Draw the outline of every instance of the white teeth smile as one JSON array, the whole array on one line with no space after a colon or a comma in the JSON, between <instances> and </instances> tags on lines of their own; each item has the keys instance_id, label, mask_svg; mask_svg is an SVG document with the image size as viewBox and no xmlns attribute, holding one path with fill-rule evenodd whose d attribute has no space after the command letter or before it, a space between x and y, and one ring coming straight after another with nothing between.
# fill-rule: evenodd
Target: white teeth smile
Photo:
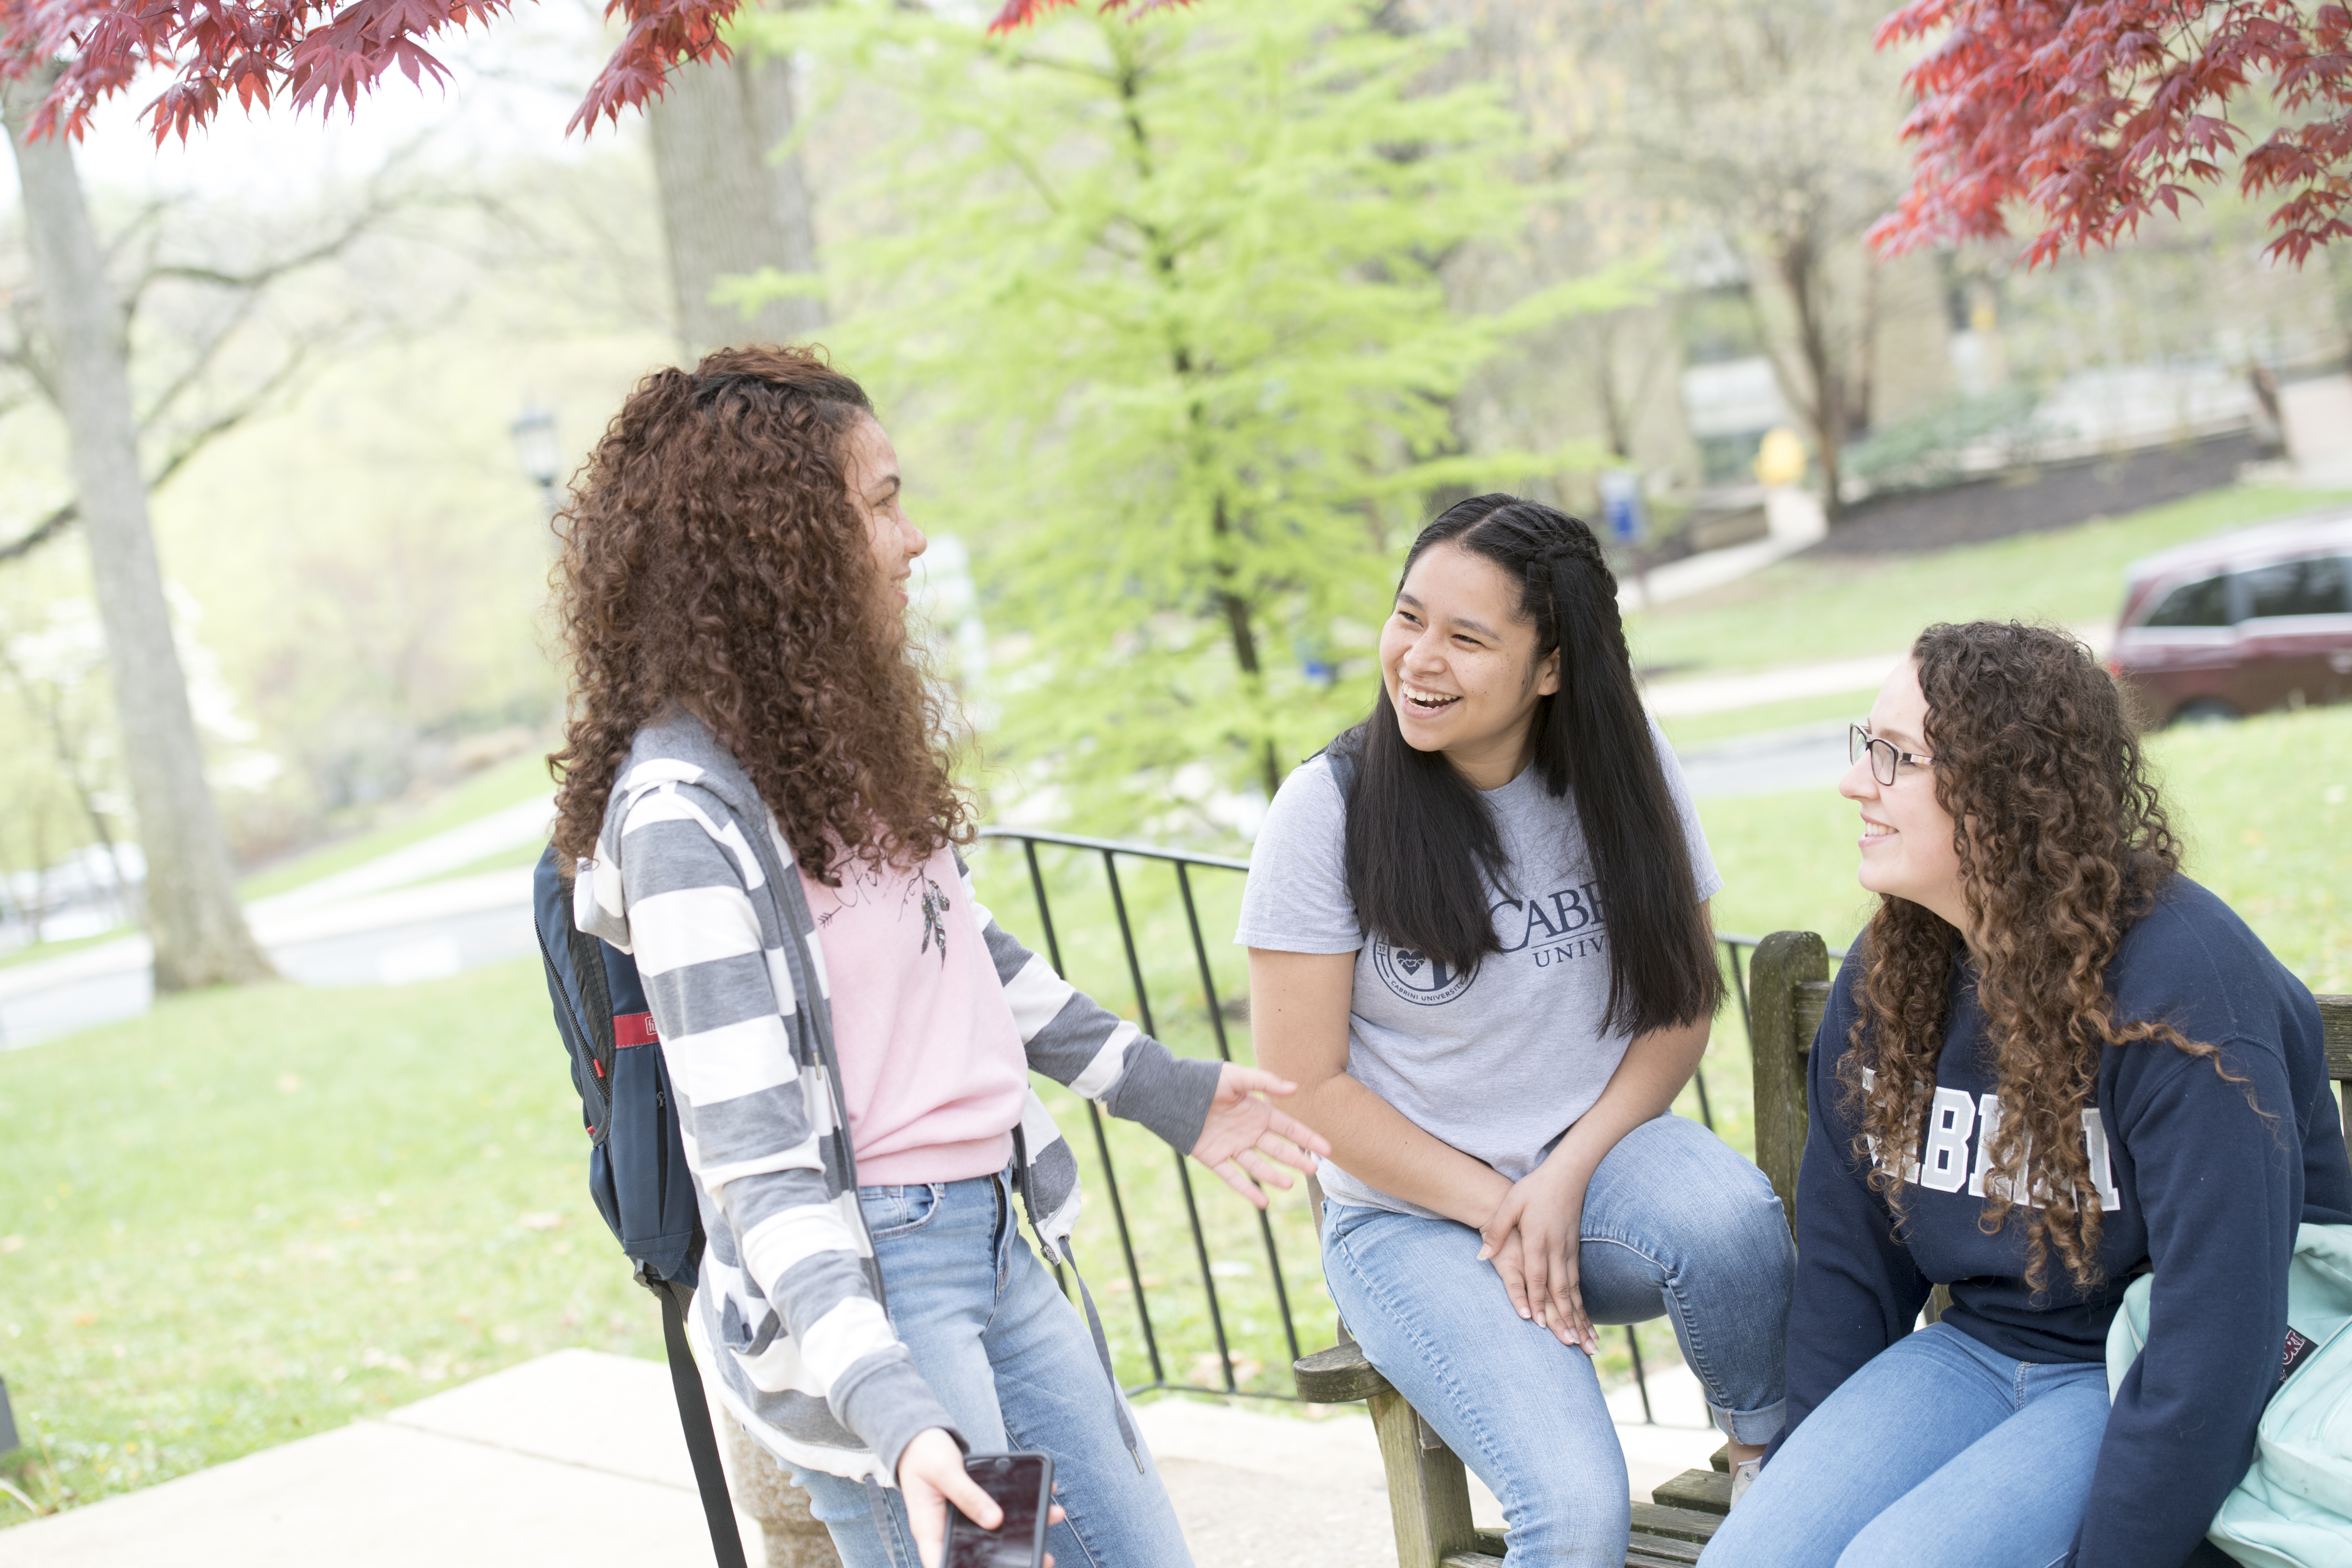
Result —
<instances>
[{"instance_id":1,"label":"white teeth smile","mask_svg":"<svg viewBox=\"0 0 2352 1568\"><path fill-rule=\"evenodd\" d=\"M1425 713L1433 713L1441 710L1462 700L1458 694L1446 694L1426 690L1401 682L1400 691L1416 710Z\"/></svg>"},{"instance_id":2,"label":"white teeth smile","mask_svg":"<svg viewBox=\"0 0 2352 1568\"><path fill-rule=\"evenodd\" d=\"M1893 835L1896 831L1890 826L1864 819L1863 825L1863 834L1864 837Z\"/></svg>"}]
</instances>

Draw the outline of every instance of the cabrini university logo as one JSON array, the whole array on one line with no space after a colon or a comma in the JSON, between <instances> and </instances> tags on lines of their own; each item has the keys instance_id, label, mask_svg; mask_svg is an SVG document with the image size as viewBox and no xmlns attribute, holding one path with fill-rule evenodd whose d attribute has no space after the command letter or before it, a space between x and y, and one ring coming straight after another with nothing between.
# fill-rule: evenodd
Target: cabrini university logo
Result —
<instances>
[{"instance_id":1,"label":"cabrini university logo","mask_svg":"<svg viewBox=\"0 0 2352 1568\"><path fill-rule=\"evenodd\" d=\"M1391 992L1402 1000L1421 1005L1438 1005L1460 997L1475 977L1475 972L1464 973L1412 949L1395 947L1386 937L1375 937L1372 960L1377 973Z\"/></svg>"}]
</instances>

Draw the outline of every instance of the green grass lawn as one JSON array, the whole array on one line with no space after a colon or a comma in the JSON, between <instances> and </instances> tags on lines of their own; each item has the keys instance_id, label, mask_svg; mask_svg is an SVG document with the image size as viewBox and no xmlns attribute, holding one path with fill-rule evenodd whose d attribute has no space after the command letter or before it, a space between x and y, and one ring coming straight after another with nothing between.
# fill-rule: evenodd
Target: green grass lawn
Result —
<instances>
[{"instance_id":1,"label":"green grass lawn","mask_svg":"<svg viewBox=\"0 0 2352 1568\"><path fill-rule=\"evenodd\" d=\"M320 991L277 985L173 998L147 1018L0 1056L0 1117L10 1154L0 1173L0 1359L26 1446L0 1466L47 1507L84 1502L383 1411L462 1380L565 1344L658 1355L658 1320L586 1198L579 1115L535 965L506 965L403 990ZM0 1520L22 1512L0 1497Z\"/></svg>"},{"instance_id":2,"label":"green grass lawn","mask_svg":"<svg viewBox=\"0 0 2352 1568\"><path fill-rule=\"evenodd\" d=\"M1930 621L1979 618L2049 618L2067 625L2112 618L2121 607L2124 566L2140 556L2223 530L2347 499L2342 493L2308 492L2265 487L2232 487L2119 517L1979 545L1917 555L1807 557L1787 561L1716 590L1628 617L1627 629L1637 665L1678 672L1759 667L1897 651Z\"/></svg>"}]
</instances>

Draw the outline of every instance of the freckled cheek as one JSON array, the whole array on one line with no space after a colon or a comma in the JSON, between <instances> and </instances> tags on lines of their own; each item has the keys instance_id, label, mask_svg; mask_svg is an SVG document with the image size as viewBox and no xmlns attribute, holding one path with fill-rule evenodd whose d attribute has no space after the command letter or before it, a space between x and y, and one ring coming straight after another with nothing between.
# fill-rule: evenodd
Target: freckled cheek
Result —
<instances>
[{"instance_id":1,"label":"freckled cheek","mask_svg":"<svg viewBox=\"0 0 2352 1568\"><path fill-rule=\"evenodd\" d=\"M1400 667L1411 653L1414 640L1410 634L1391 630L1383 634L1380 646L1379 658L1384 676L1392 679L1396 675Z\"/></svg>"}]
</instances>

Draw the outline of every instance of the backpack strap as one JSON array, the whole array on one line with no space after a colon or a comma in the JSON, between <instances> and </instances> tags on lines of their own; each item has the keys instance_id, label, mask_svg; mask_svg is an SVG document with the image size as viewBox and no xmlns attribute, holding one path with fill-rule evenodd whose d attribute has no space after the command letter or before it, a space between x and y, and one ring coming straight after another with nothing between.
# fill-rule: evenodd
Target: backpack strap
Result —
<instances>
[{"instance_id":1,"label":"backpack strap","mask_svg":"<svg viewBox=\"0 0 2352 1568\"><path fill-rule=\"evenodd\" d=\"M1323 755L1345 805L1349 801L1358 770L1359 753L1353 731L1334 739L1319 754Z\"/></svg>"},{"instance_id":2,"label":"backpack strap","mask_svg":"<svg viewBox=\"0 0 2352 1568\"><path fill-rule=\"evenodd\" d=\"M890 1517L890 1506L879 1483L868 1473L863 1483L868 1500L869 1513L880 1538L890 1568L902 1568L901 1559L896 1542L896 1534Z\"/></svg>"},{"instance_id":3,"label":"backpack strap","mask_svg":"<svg viewBox=\"0 0 2352 1568\"><path fill-rule=\"evenodd\" d=\"M1112 1395L1114 1411L1122 1438L1139 1473L1145 1468L1138 1439L1118 1385L1097 1309L1076 1262L1071 1240L1065 1237L1058 1246L1061 1257L1076 1281L1087 1321ZM1024 1130L1017 1123L1013 1131L1014 1149L1013 1183L1034 1231L1051 1252L1053 1247L1038 1220L1031 1197L1028 1180L1029 1163Z\"/></svg>"},{"instance_id":4,"label":"backpack strap","mask_svg":"<svg viewBox=\"0 0 2352 1568\"><path fill-rule=\"evenodd\" d=\"M712 1542L717 1568L747 1568L746 1558L716 1440L716 1436L704 1385L685 1331L684 1310L692 1289L677 1282L656 1279L641 1266L635 1279L660 1298L668 1363L684 1435Z\"/></svg>"}]
</instances>

